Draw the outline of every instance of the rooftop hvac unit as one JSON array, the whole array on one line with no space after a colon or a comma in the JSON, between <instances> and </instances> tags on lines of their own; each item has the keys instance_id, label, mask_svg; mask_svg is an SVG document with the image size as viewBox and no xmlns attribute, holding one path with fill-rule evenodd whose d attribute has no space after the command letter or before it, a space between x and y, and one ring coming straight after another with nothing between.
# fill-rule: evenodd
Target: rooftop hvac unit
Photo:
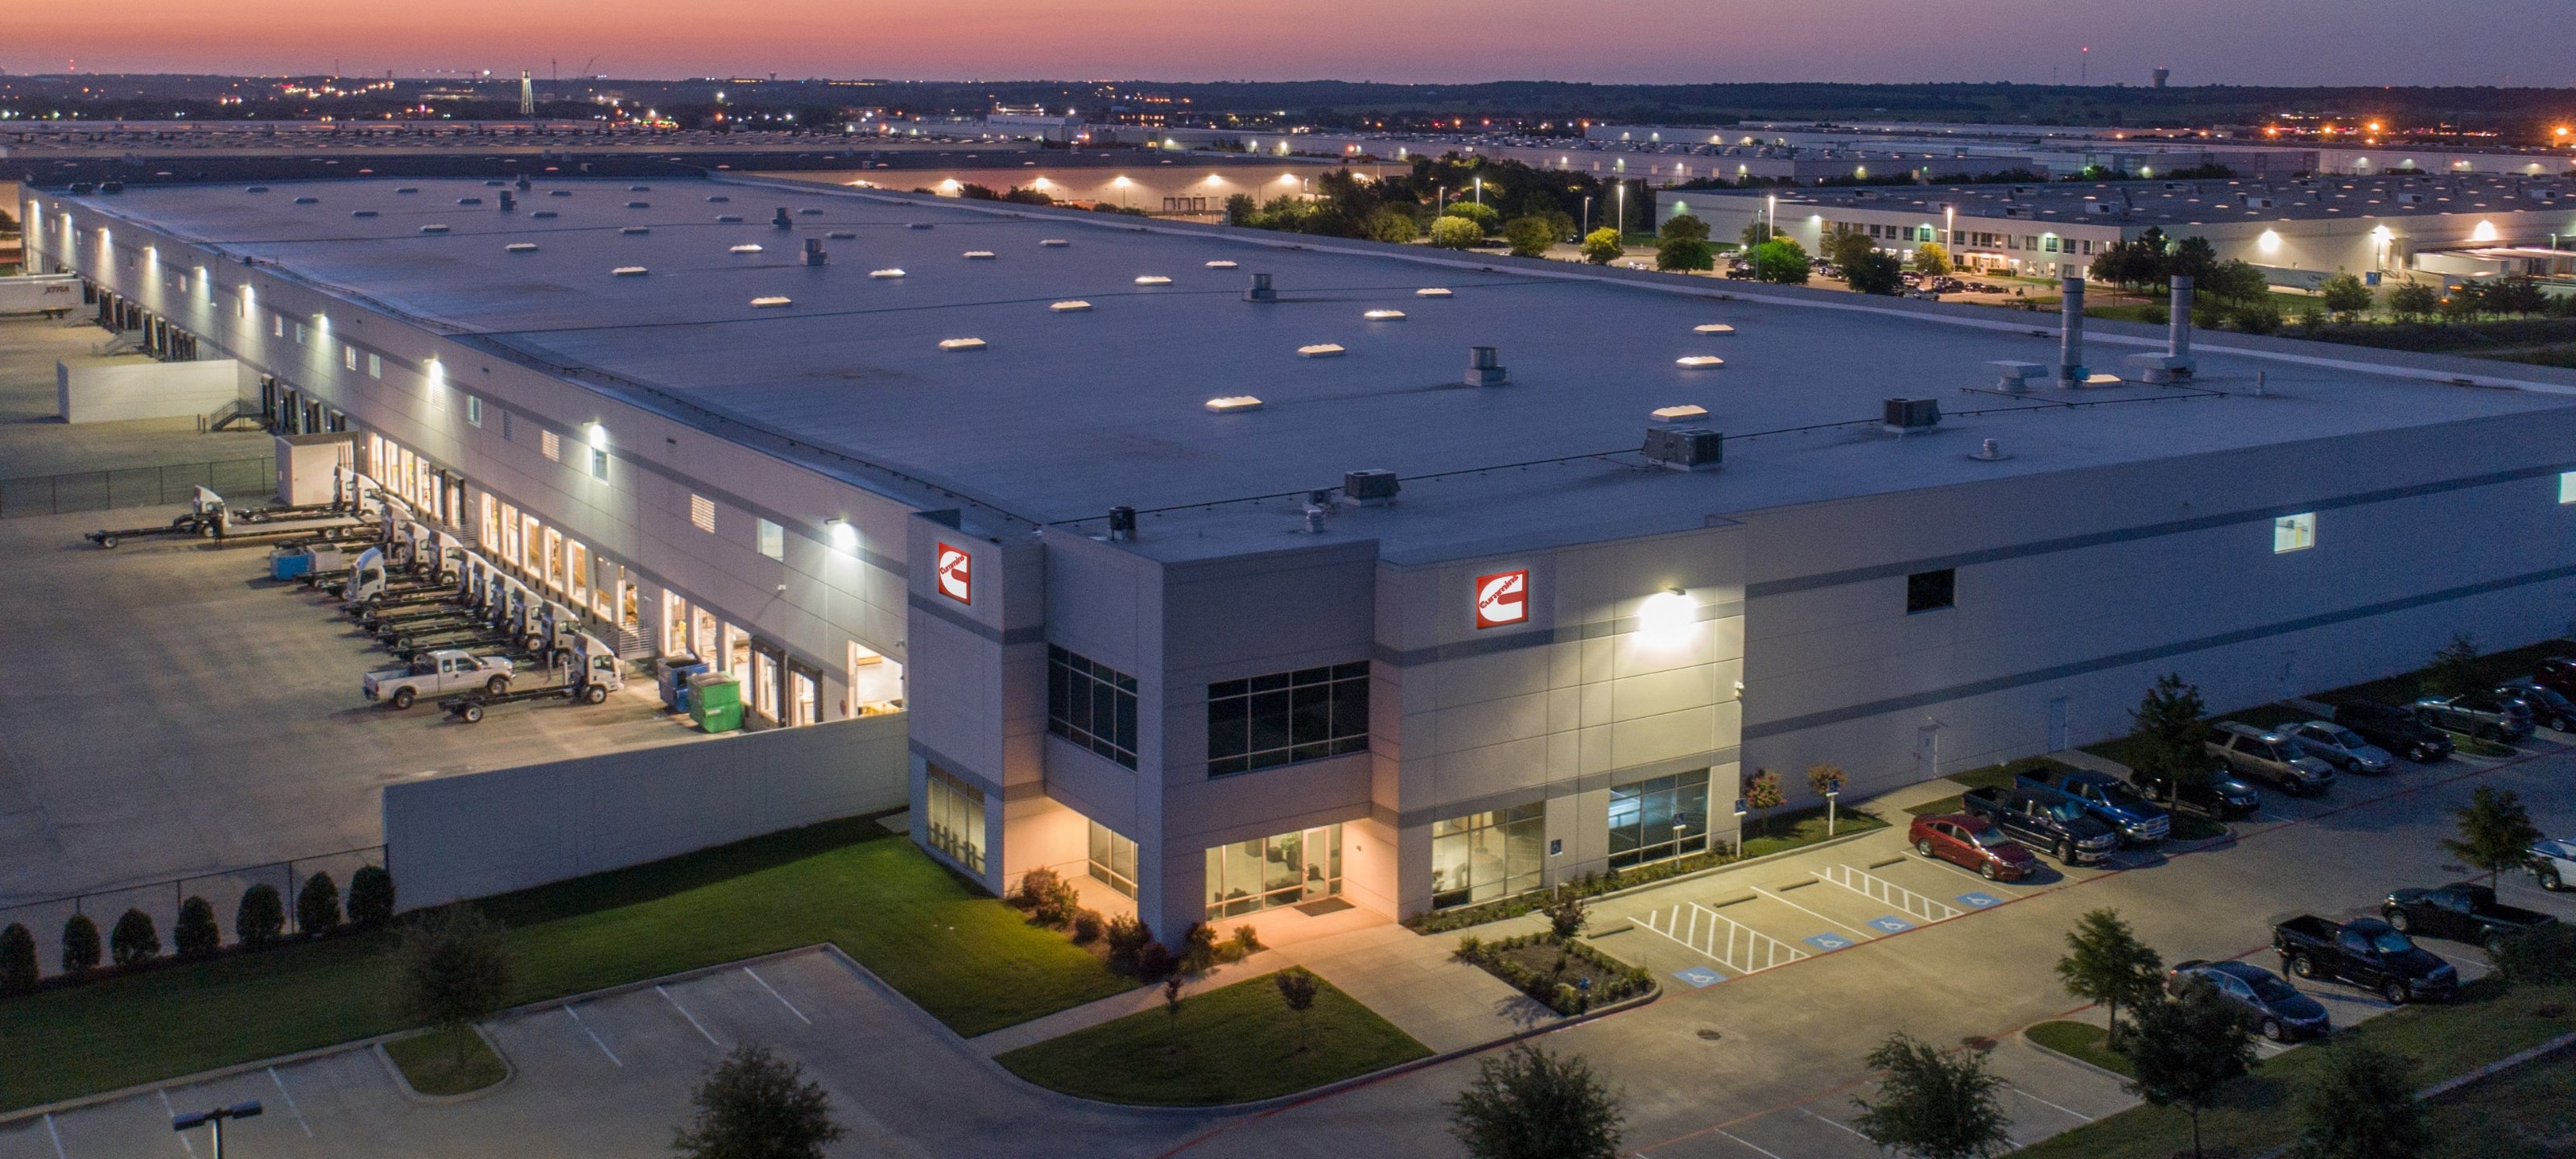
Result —
<instances>
[{"instance_id":1,"label":"rooftop hvac unit","mask_svg":"<svg viewBox=\"0 0 2576 1159\"><path fill-rule=\"evenodd\" d=\"M1364 469L1346 472L1342 492L1347 501L1363 506L1378 506L1391 502L1400 490L1400 482L1395 472L1387 469Z\"/></svg>"},{"instance_id":2,"label":"rooftop hvac unit","mask_svg":"<svg viewBox=\"0 0 2576 1159\"><path fill-rule=\"evenodd\" d=\"M775 228L784 229L792 228L792 217L787 207L777 207L771 223Z\"/></svg>"},{"instance_id":3,"label":"rooftop hvac unit","mask_svg":"<svg viewBox=\"0 0 2576 1159\"><path fill-rule=\"evenodd\" d=\"M1722 435L1704 428L1690 427L1659 427L1646 430L1642 452L1647 461L1671 470L1696 471L1716 469L1722 462Z\"/></svg>"},{"instance_id":4,"label":"rooftop hvac unit","mask_svg":"<svg viewBox=\"0 0 2576 1159\"><path fill-rule=\"evenodd\" d=\"M1940 420L1938 401L1932 398L1913 398L1895 397L1884 400L1883 417L1884 425L1891 430L1904 431L1928 429L1938 424Z\"/></svg>"},{"instance_id":5,"label":"rooftop hvac unit","mask_svg":"<svg viewBox=\"0 0 2576 1159\"><path fill-rule=\"evenodd\" d=\"M2246 207L2256 209L2264 209L2273 208L2275 203L2273 197L2249 195L2243 196L2243 203Z\"/></svg>"},{"instance_id":6,"label":"rooftop hvac unit","mask_svg":"<svg viewBox=\"0 0 2576 1159\"><path fill-rule=\"evenodd\" d=\"M2033 211L2031 207L2019 205L2006 205L2003 210L2004 215L2009 218L2027 218L2033 215Z\"/></svg>"},{"instance_id":7,"label":"rooftop hvac unit","mask_svg":"<svg viewBox=\"0 0 2576 1159\"><path fill-rule=\"evenodd\" d=\"M1277 302L1277 295L1272 283L1271 275L1267 273L1253 273L1251 286L1245 291L1244 300L1250 302Z\"/></svg>"},{"instance_id":8,"label":"rooftop hvac unit","mask_svg":"<svg viewBox=\"0 0 2576 1159\"><path fill-rule=\"evenodd\" d=\"M705 200L710 203L728 203L730 199L729 195L710 195Z\"/></svg>"},{"instance_id":9,"label":"rooftop hvac unit","mask_svg":"<svg viewBox=\"0 0 2576 1159\"><path fill-rule=\"evenodd\" d=\"M1473 346L1471 350L1471 357L1463 379L1467 385L1482 387L1500 386L1508 382L1508 370L1499 363L1497 348L1490 346Z\"/></svg>"},{"instance_id":10,"label":"rooftop hvac unit","mask_svg":"<svg viewBox=\"0 0 2576 1159\"><path fill-rule=\"evenodd\" d=\"M2121 207L2109 202L2101 201L2086 201L2085 210L2088 214L2101 215L2112 215L2118 213Z\"/></svg>"},{"instance_id":11,"label":"rooftop hvac unit","mask_svg":"<svg viewBox=\"0 0 2576 1159\"><path fill-rule=\"evenodd\" d=\"M313 196L299 196L293 199L293 204L302 205L317 204L320 198Z\"/></svg>"}]
</instances>

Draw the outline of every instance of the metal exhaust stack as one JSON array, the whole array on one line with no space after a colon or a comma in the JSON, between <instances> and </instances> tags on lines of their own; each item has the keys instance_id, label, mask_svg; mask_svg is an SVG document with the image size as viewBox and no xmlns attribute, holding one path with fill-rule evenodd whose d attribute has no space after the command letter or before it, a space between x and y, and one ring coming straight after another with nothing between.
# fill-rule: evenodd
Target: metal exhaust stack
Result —
<instances>
[{"instance_id":1,"label":"metal exhaust stack","mask_svg":"<svg viewBox=\"0 0 2576 1159\"><path fill-rule=\"evenodd\" d=\"M805 266L818 267L826 264L827 256L820 239L808 238L804 241L803 257Z\"/></svg>"},{"instance_id":2,"label":"metal exhaust stack","mask_svg":"<svg viewBox=\"0 0 2576 1159\"><path fill-rule=\"evenodd\" d=\"M1248 302L1276 302L1277 296L1272 281L1272 276L1267 273L1253 273L1251 277L1251 285L1244 293L1244 300Z\"/></svg>"},{"instance_id":3,"label":"metal exhaust stack","mask_svg":"<svg viewBox=\"0 0 2576 1159\"><path fill-rule=\"evenodd\" d=\"M2060 363L2057 376L2060 386L2069 388L2082 385L2089 377L2089 372L2083 364L2083 334L2084 282L2081 274L2066 274L2061 278L2062 312Z\"/></svg>"},{"instance_id":4,"label":"metal exhaust stack","mask_svg":"<svg viewBox=\"0 0 2576 1159\"><path fill-rule=\"evenodd\" d=\"M2144 381L2157 384L2170 384L2193 377L2196 365L2191 352L2193 279L2187 275L2175 275L2170 280L2168 351L2164 354L2136 354L2127 356L2125 361L2137 368Z\"/></svg>"}]
</instances>

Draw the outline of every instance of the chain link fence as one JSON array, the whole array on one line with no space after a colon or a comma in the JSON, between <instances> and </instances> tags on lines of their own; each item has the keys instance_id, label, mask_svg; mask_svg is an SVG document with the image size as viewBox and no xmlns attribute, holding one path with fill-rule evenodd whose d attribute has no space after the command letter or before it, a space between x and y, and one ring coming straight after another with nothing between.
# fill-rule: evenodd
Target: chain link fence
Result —
<instances>
[{"instance_id":1,"label":"chain link fence","mask_svg":"<svg viewBox=\"0 0 2576 1159\"><path fill-rule=\"evenodd\" d=\"M194 488L202 486L237 501L275 491L276 465L272 457L0 479L0 519L119 508L183 504L193 498Z\"/></svg>"},{"instance_id":2,"label":"chain link fence","mask_svg":"<svg viewBox=\"0 0 2576 1159\"><path fill-rule=\"evenodd\" d=\"M266 884L278 890L289 936L297 932L297 894L317 874L328 874L338 891L345 911L351 878L359 868L384 865L384 849L382 845L0 907L0 929L11 923L23 924L35 940L39 973L49 978L61 973L64 924L75 915L86 915L97 925L105 963L104 946L118 919L131 908L150 916L165 955L172 953L179 909L187 897L202 897L210 904L226 948L239 942L235 919L242 896L255 885Z\"/></svg>"}]
</instances>

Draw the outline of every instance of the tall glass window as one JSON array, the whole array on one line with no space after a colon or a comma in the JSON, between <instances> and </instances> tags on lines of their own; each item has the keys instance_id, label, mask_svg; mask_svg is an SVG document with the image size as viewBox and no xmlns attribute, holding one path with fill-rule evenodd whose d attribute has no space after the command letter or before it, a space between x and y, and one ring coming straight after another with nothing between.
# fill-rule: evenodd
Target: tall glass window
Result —
<instances>
[{"instance_id":1,"label":"tall glass window","mask_svg":"<svg viewBox=\"0 0 2576 1159\"><path fill-rule=\"evenodd\" d=\"M1545 804L1538 802L1510 809L1479 813L1435 823L1433 830L1432 865L1433 907L1438 908L1487 902L1540 887L1545 855Z\"/></svg>"},{"instance_id":2,"label":"tall glass window","mask_svg":"<svg viewBox=\"0 0 2576 1159\"><path fill-rule=\"evenodd\" d=\"M1053 645L1049 646L1049 730L1133 770L1137 765L1137 679Z\"/></svg>"},{"instance_id":3,"label":"tall glass window","mask_svg":"<svg viewBox=\"0 0 2576 1159\"><path fill-rule=\"evenodd\" d=\"M977 874L984 873L986 848L985 799L981 790L934 765L928 768L926 796L927 821L926 827L930 845Z\"/></svg>"},{"instance_id":4,"label":"tall glass window","mask_svg":"<svg viewBox=\"0 0 2576 1159\"><path fill-rule=\"evenodd\" d=\"M1209 776L1226 775L1366 750L1368 742L1368 664L1364 661L1210 684L1208 689Z\"/></svg>"},{"instance_id":5,"label":"tall glass window","mask_svg":"<svg viewBox=\"0 0 2576 1159\"><path fill-rule=\"evenodd\" d=\"M1698 771L1612 788L1608 811L1609 862L1612 868L1622 868L1704 851L1707 838L1708 771Z\"/></svg>"},{"instance_id":6,"label":"tall glass window","mask_svg":"<svg viewBox=\"0 0 2576 1159\"><path fill-rule=\"evenodd\" d=\"M1089 868L1091 876L1108 884L1120 894L1132 898L1136 895L1136 842L1092 820L1089 824Z\"/></svg>"},{"instance_id":7,"label":"tall glass window","mask_svg":"<svg viewBox=\"0 0 2576 1159\"><path fill-rule=\"evenodd\" d=\"M1208 848L1205 853L1206 915L1209 921L1281 906L1295 905L1340 895L1342 883L1342 825L1335 824Z\"/></svg>"}]
</instances>

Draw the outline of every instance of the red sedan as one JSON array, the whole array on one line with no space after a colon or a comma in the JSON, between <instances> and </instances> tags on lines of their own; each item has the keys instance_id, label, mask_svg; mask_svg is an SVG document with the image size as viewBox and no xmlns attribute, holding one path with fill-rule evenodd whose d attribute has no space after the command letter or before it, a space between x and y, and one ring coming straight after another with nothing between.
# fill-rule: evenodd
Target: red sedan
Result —
<instances>
[{"instance_id":1,"label":"red sedan","mask_svg":"<svg viewBox=\"0 0 2576 1159\"><path fill-rule=\"evenodd\" d=\"M2035 871L2037 863L2030 851L1986 821L1964 813L1918 817L1912 824L1909 836L1914 849L1923 856L1949 861L1973 870L1989 880L2016 881Z\"/></svg>"}]
</instances>

